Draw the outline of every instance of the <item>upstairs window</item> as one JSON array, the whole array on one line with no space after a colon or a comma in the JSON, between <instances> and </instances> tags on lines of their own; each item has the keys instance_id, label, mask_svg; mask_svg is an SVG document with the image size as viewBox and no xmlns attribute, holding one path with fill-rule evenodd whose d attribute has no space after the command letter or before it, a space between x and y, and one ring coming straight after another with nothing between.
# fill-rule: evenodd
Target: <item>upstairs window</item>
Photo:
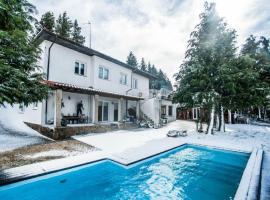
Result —
<instances>
[{"instance_id":1,"label":"upstairs window","mask_svg":"<svg viewBox=\"0 0 270 200\"><path fill-rule=\"evenodd\" d=\"M99 67L99 71L98 75L100 79L108 80L109 78L109 69L108 69L104 67Z\"/></svg>"},{"instance_id":2,"label":"upstairs window","mask_svg":"<svg viewBox=\"0 0 270 200\"><path fill-rule=\"evenodd\" d=\"M76 61L75 64L75 68L74 72L75 74L85 76L85 64L78 61Z\"/></svg>"},{"instance_id":3,"label":"upstairs window","mask_svg":"<svg viewBox=\"0 0 270 200\"><path fill-rule=\"evenodd\" d=\"M138 87L138 80L134 78L133 79L132 84L132 88L135 89L139 88Z\"/></svg>"},{"instance_id":4,"label":"upstairs window","mask_svg":"<svg viewBox=\"0 0 270 200\"><path fill-rule=\"evenodd\" d=\"M120 84L125 85L127 85L127 75L122 73L120 75Z\"/></svg>"}]
</instances>

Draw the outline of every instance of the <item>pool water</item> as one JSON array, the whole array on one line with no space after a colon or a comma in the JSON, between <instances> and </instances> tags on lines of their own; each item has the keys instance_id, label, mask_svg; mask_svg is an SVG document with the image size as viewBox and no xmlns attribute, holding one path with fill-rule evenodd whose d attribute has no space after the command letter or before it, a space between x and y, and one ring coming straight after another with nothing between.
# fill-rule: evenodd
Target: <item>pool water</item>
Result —
<instances>
[{"instance_id":1,"label":"pool water","mask_svg":"<svg viewBox=\"0 0 270 200\"><path fill-rule=\"evenodd\" d=\"M15 199L26 200L59 200L106 199L190 199L210 200L215 199L220 200L233 198L240 182L245 167L249 158L249 154L232 152L196 146L186 145L181 147L126 167L108 160L86 165L63 171L0 187L0 200L11 200Z\"/></svg>"}]
</instances>

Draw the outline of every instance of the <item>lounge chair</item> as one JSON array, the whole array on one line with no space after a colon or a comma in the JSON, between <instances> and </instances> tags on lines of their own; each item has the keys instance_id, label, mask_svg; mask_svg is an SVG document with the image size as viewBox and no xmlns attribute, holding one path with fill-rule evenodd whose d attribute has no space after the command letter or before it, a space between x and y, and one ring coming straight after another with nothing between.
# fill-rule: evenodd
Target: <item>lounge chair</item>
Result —
<instances>
[{"instance_id":1,"label":"lounge chair","mask_svg":"<svg viewBox=\"0 0 270 200\"><path fill-rule=\"evenodd\" d=\"M170 130L169 132L168 130L167 136L170 137L186 137L187 135L187 131L185 130L180 130L182 131L176 130Z\"/></svg>"}]
</instances>

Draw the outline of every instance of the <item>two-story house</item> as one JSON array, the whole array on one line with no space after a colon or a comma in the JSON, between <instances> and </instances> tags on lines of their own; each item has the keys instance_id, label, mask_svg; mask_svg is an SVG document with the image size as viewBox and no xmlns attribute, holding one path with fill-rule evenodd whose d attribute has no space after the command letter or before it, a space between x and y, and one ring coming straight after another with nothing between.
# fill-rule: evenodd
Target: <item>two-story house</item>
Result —
<instances>
[{"instance_id":1,"label":"two-story house","mask_svg":"<svg viewBox=\"0 0 270 200\"><path fill-rule=\"evenodd\" d=\"M149 98L149 79L154 77L148 73L132 67L116 59L90 48L86 47L47 31L43 29L36 37L35 41L39 44L42 51L39 64L46 77L45 83L51 89L48 96L44 101L35 103L31 106L25 107L21 104L19 107L21 113L27 122L35 128L38 124L39 130L50 127L56 132L62 128L61 131L52 136L53 138L65 137L58 134L67 134L60 132L65 130L61 126L61 121L63 124L63 118L69 124L77 124L72 127L82 127L82 125L78 126L79 123L84 125L90 127L94 124L105 124L105 122L122 122L126 116L134 115L139 116L140 108L140 101ZM85 132L89 129L83 129Z\"/></svg>"}]
</instances>

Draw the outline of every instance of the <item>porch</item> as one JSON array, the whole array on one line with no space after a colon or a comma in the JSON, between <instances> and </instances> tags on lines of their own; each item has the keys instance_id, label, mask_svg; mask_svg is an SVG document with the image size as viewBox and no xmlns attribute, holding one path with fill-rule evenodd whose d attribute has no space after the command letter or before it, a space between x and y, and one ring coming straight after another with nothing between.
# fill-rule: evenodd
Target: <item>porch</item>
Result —
<instances>
[{"instance_id":1,"label":"porch","mask_svg":"<svg viewBox=\"0 0 270 200\"><path fill-rule=\"evenodd\" d=\"M47 83L52 90L49 94L46 100L43 115L43 126L48 126L56 130L63 130L69 128L74 131L75 129L79 131L88 131L95 130L99 127L103 126L106 130L111 129L122 127L122 123L126 122L127 123L135 121L134 119L139 118L140 102L141 98L133 96L117 94L118 93L111 93L93 89L94 88L84 88L73 85L47 81ZM87 130L81 127L88 127Z\"/></svg>"}]
</instances>

